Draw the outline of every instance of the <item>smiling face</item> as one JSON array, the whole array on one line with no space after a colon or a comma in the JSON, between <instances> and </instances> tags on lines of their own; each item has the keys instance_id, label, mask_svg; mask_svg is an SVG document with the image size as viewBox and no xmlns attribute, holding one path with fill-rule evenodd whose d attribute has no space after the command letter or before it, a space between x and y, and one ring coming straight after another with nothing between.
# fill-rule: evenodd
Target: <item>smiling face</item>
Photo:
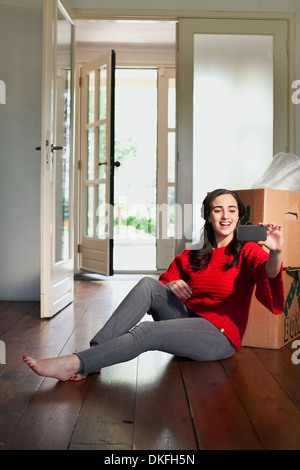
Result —
<instances>
[{"instance_id":1,"label":"smiling face","mask_svg":"<svg viewBox=\"0 0 300 470\"><path fill-rule=\"evenodd\" d=\"M217 247L227 246L232 240L234 235L234 231L237 225L239 217L239 213L238 206L236 199L230 194L223 194L214 199L211 209L210 214L208 219L211 224L214 231Z\"/></svg>"}]
</instances>

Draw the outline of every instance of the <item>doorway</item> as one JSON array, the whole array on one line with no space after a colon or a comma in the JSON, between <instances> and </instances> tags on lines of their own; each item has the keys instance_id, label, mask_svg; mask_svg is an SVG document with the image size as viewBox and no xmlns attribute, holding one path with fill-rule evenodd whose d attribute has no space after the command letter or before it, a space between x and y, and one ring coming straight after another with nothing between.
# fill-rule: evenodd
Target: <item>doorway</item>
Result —
<instances>
[{"instance_id":1,"label":"doorway","mask_svg":"<svg viewBox=\"0 0 300 470\"><path fill-rule=\"evenodd\" d=\"M166 194L165 201L160 193L162 187L175 186L175 181L162 183L162 173L168 178L165 168L173 164L174 156L170 150L168 155L168 142L171 143L168 126L165 122L166 111L160 113L159 108L170 108L174 111L175 95L164 84L164 80L168 80L171 70L173 92L175 88L175 23L156 21L83 21L77 22L77 61L86 67L87 63L92 63L99 55L113 48L116 53L115 84L115 127L114 132L115 136L113 190L114 207L113 212L113 233L113 242L110 246L113 250L113 255L109 257L113 265L112 272L155 272L159 269L166 269L174 255L173 240L168 240L168 250L158 241L159 229L157 222L158 203L174 205L175 201ZM82 211L87 204L81 202L81 225L86 219ZM167 214L168 220L165 224L174 225L174 220ZM82 248L77 267L81 268ZM167 233L174 233L171 227ZM82 161L81 169L85 167Z\"/></svg>"},{"instance_id":2,"label":"doorway","mask_svg":"<svg viewBox=\"0 0 300 470\"><path fill-rule=\"evenodd\" d=\"M115 159L121 165L115 169L114 180L114 242L113 265L114 271L125 271L129 270L142 271L151 271L156 270L156 223L157 165L157 69L141 68L117 68L115 72Z\"/></svg>"}]
</instances>

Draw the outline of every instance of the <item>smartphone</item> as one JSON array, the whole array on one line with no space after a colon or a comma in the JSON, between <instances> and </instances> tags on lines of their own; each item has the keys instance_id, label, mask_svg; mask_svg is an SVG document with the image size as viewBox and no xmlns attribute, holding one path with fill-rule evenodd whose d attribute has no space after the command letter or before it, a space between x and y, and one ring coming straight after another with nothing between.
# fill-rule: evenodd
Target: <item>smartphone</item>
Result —
<instances>
[{"instance_id":1,"label":"smartphone","mask_svg":"<svg viewBox=\"0 0 300 470\"><path fill-rule=\"evenodd\" d=\"M262 225L239 225L237 228L237 239L240 241L265 241L267 238L267 227Z\"/></svg>"}]
</instances>

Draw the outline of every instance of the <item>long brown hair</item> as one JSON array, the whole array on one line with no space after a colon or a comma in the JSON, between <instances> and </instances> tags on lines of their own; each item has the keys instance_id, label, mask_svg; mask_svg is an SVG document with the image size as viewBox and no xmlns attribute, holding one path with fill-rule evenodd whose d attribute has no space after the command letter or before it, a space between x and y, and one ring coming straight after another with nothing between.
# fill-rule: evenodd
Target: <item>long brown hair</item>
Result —
<instances>
[{"instance_id":1,"label":"long brown hair","mask_svg":"<svg viewBox=\"0 0 300 470\"><path fill-rule=\"evenodd\" d=\"M238 195L232 191L224 189L217 189L207 194L207 195L203 201L204 211L204 218L205 222L203 230L204 230L204 242L202 248L190 251L190 262L194 271L205 269L211 260L213 248L217 248L214 231L212 225L209 221L209 217L212 209L213 201L219 196L225 194L229 194L233 196L237 202L239 213L239 224L245 214L245 207ZM227 248L235 256L232 262L226 264L227 268L231 268L237 264L243 243L237 240L236 229L235 229L233 238Z\"/></svg>"}]
</instances>

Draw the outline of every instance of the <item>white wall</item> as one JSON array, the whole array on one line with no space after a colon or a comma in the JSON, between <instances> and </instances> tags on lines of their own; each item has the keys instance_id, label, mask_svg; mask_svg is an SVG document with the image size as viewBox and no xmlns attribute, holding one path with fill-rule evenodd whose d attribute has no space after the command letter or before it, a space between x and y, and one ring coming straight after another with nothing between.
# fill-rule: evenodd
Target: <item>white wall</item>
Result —
<instances>
[{"instance_id":1,"label":"white wall","mask_svg":"<svg viewBox=\"0 0 300 470\"><path fill-rule=\"evenodd\" d=\"M40 144L41 128L41 88L42 66L42 0L30 0L6 1L0 0L0 42L1 46L0 63L0 80L4 81L6 86L6 104L0 104L0 272L0 300L39 300L40 252L40 153L34 149Z\"/></svg>"}]
</instances>

